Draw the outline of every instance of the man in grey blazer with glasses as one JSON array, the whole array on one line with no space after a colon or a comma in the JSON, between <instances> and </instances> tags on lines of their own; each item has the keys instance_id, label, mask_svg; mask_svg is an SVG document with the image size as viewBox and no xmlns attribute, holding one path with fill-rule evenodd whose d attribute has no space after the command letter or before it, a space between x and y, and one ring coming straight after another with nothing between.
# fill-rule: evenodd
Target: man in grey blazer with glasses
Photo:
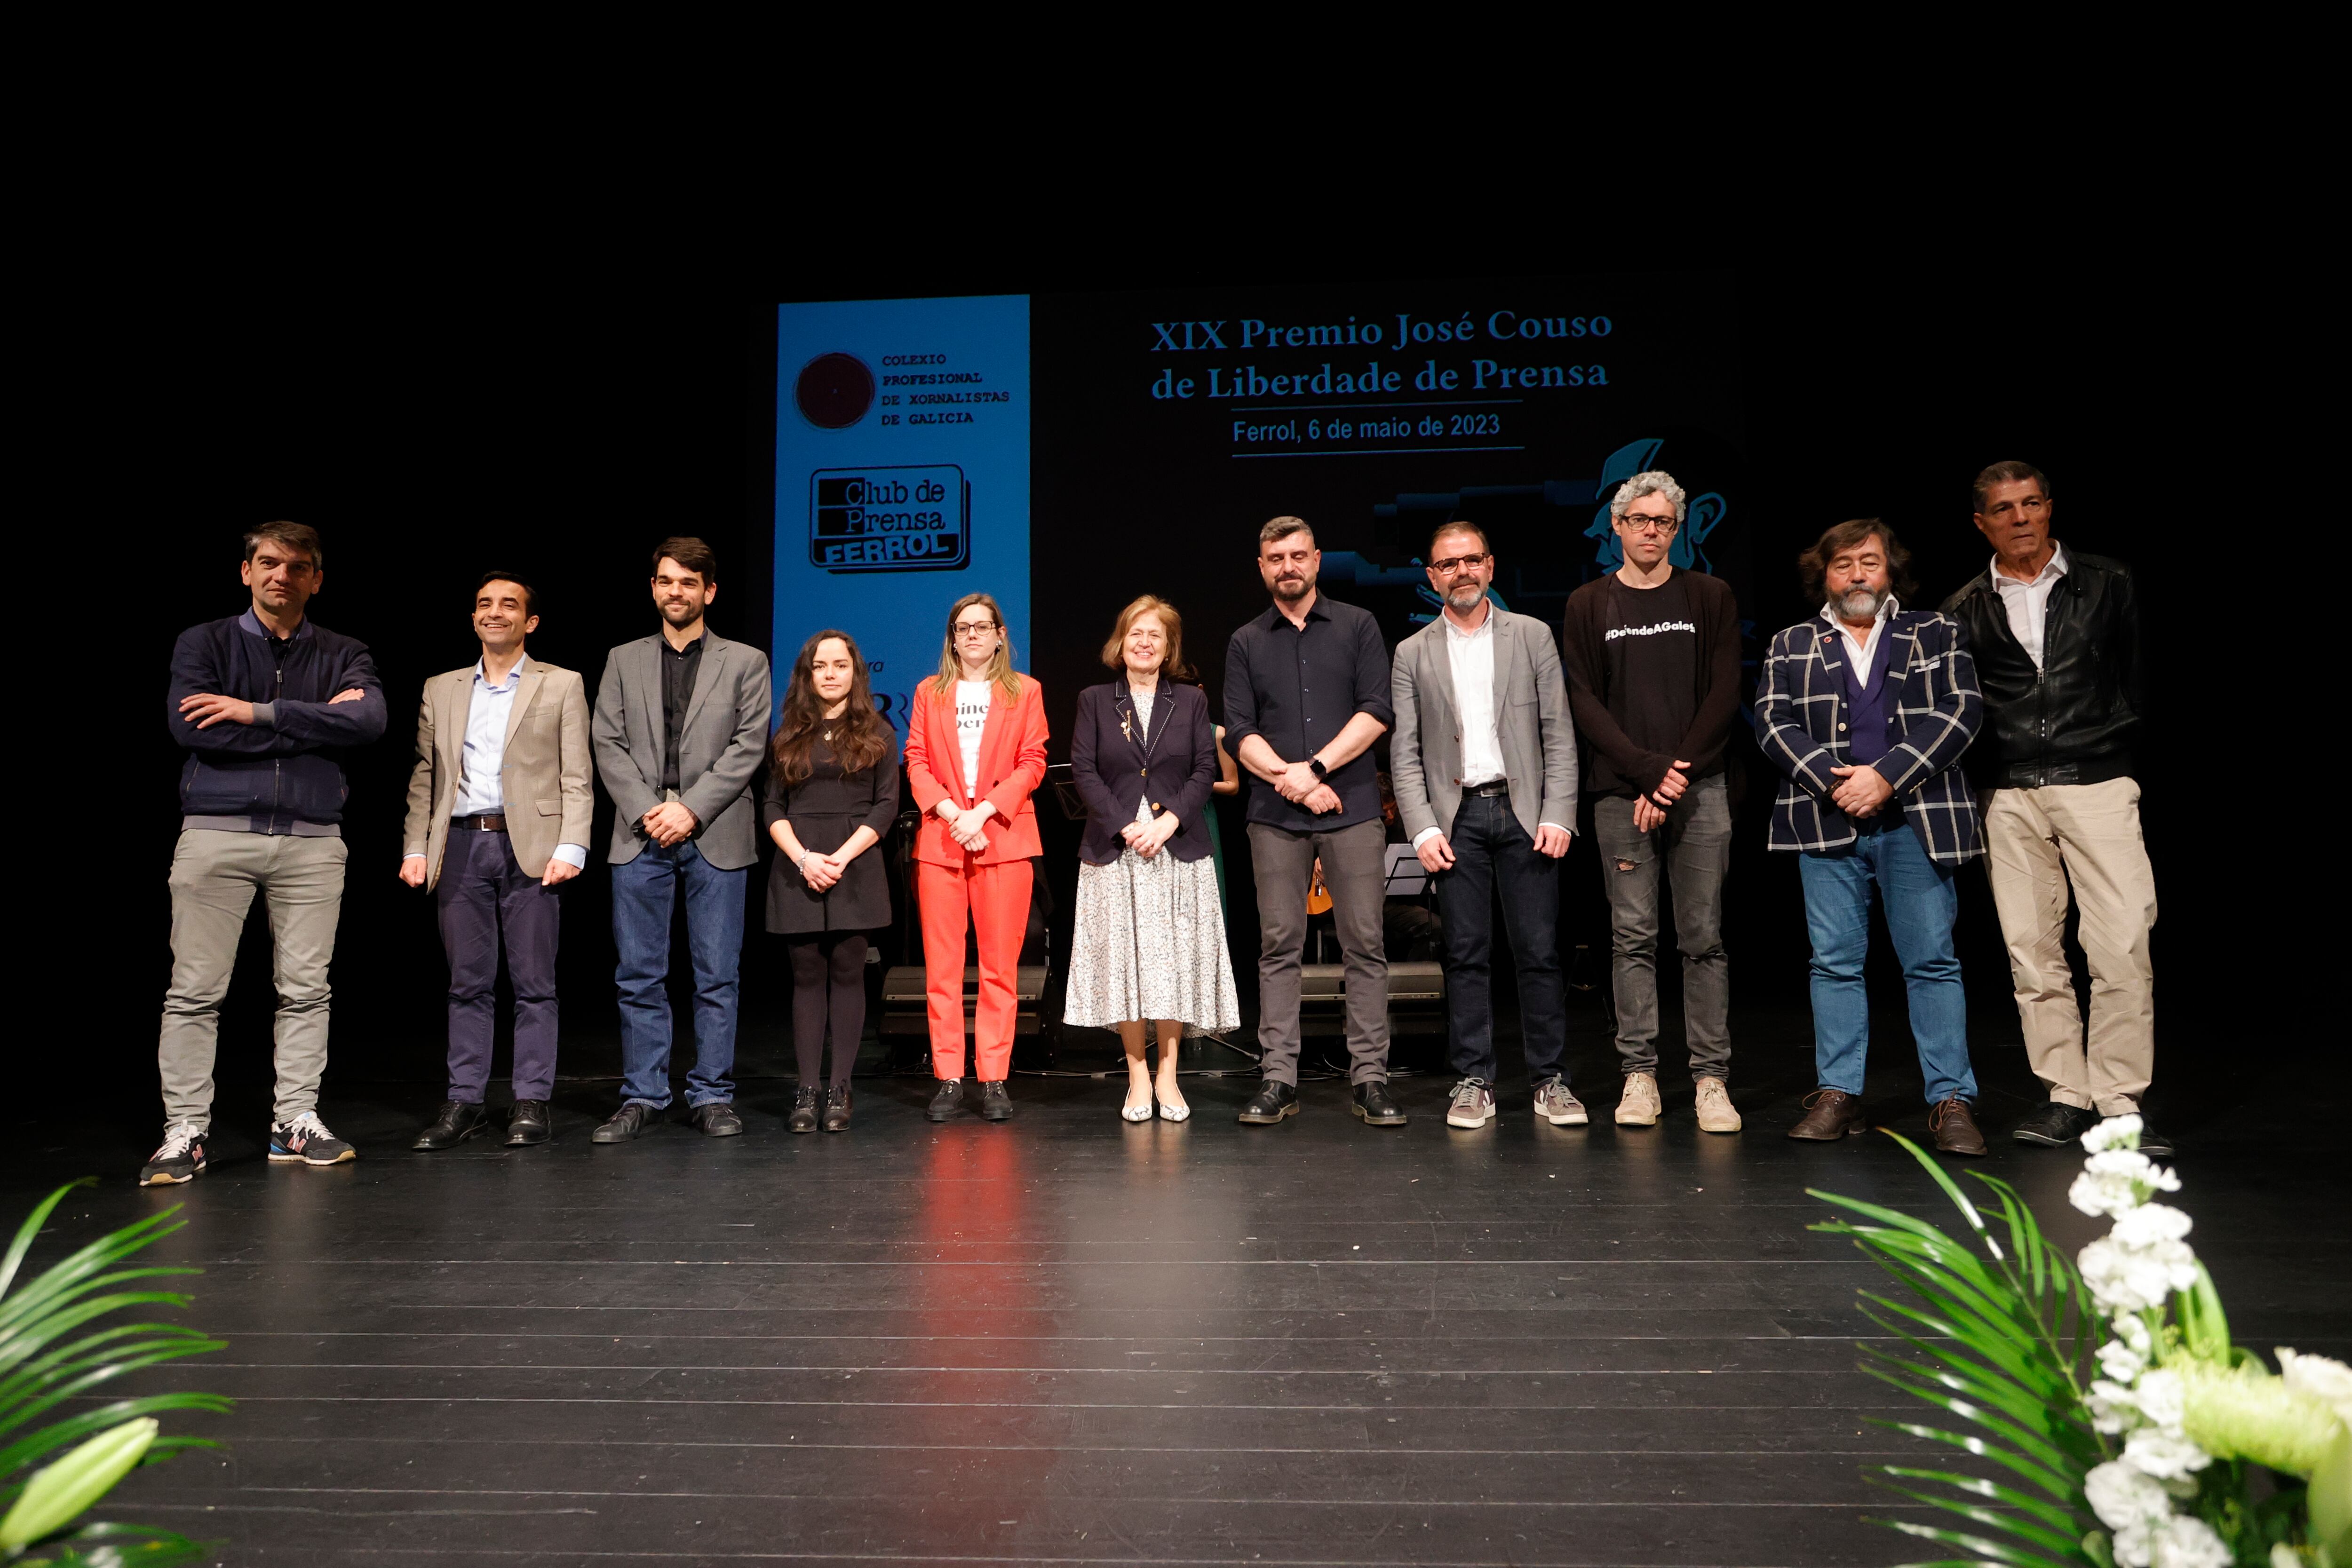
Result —
<instances>
[{"instance_id":1,"label":"man in grey blazer with glasses","mask_svg":"<svg viewBox=\"0 0 2352 1568\"><path fill-rule=\"evenodd\" d=\"M670 1103L671 1014L667 990L673 908L682 895L695 990L696 1064L687 1076L690 1118L706 1136L738 1135L743 1126L731 1101L748 868L756 862L757 813L751 786L767 744L772 700L768 660L762 652L709 632L704 615L715 597L716 557L700 538L672 538L656 548L651 589L662 622L659 632L611 650L595 700L591 737L598 775L616 806L610 861L625 1077L622 1105L591 1137L597 1144L623 1143L639 1136Z\"/></svg>"},{"instance_id":2,"label":"man in grey blazer with glasses","mask_svg":"<svg viewBox=\"0 0 2352 1568\"><path fill-rule=\"evenodd\" d=\"M1504 610L1486 597L1495 560L1481 528L1457 517L1440 527L1430 544L1426 573L1444 607L1442 615L1398 646L1392 667L1391 783L1404 830L1434 883L1444 923L1449 1042L1459 1080L1450 1097L1447 1124L1470 1130L1495 1119L1496 1063L1491 989L1494 904L1498 890L1517 976L1524 1051L1536 1113L1555 1125L1582 1125L1589 1117L1564 1078L1565 1001L1557 936L1559 860L1569 852L1577 809L1577 746L1559 655L1544 623Z\"/></svg>"}]
</instances>

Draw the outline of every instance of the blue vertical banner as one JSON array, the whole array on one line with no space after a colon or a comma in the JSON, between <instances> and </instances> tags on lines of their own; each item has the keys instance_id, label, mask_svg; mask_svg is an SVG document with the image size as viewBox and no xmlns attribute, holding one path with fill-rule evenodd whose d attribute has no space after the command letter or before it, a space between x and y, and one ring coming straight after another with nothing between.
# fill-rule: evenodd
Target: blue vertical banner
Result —
<instances>
[{"instance_id":1,"label":"blue vertical banner","mask_svg":"<svg viewBox=\"0 0 2352 1568\"><path fill-rule=\"evenodd\" d=\"M848 631L867 660L877 706L902 734L917 683L937 673L949 606L964 593L984 590L998 600L1021 667L1028 668L1030 578L1030 312L1026 295L784 305L779 308L773 662L779 701L803 641L824 627Z\"/></svg>"}]
</instances>

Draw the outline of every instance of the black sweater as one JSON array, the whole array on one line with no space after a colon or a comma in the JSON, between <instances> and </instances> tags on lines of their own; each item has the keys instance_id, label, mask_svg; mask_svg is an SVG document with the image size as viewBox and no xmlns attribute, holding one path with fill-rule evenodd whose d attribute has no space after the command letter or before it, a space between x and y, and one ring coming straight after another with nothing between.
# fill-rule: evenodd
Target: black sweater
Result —
<instances>
[{"instance_id":1,"label":"black sweater","mask_svg":"<svg viewBox=\"0 0 2352 1568\"><path fill-rule=\"evenodd\" d=\"M187 753L179 785L183 811L191 817L247 818L253 831L280 834L297 831L296 824L339 825L347 789L337 749L376 740L387 727L386 703L366 646L305 620L291 639L277 646L249 612L191 627L177 639L171 664L166 717L173 738ZM200 693L229 695L255 704L255 722L248 726L225 720L204 728L179 712L182 699ZM359 701L332 705L329 699L349 688L363 693Z\"/></svg>"}]
</instances>

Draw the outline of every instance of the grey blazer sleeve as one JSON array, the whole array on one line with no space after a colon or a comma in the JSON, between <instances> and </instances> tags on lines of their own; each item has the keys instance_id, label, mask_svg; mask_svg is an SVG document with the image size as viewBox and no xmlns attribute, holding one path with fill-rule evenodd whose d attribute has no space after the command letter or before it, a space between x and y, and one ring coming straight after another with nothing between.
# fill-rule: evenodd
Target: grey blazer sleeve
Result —
<instances>
[{"instance_id":1,"label":"grey blazer sleeve","mask_svg":"<svg viewBox=\"0 0 2352 1568\"><path fill-rule=\"evenodd\" d=\"M1537 633L1526 639L1534 657L1543 765L1543 792L1538 821L1554 823L1573 834L1577 822L1579 777L1577 746L1562 664L1551 638L1538 627Z\"/></svg>"},{"instance_id":2,"label":"grey blazer sleeve","mask_svg":"<svg viewBox=\"0 0 2352 1568\"><path fill-rule=\"evenodd\" d=\"M1419 728L1417 688L1422 664L1421 641L1417 636L1402 643L1391 667L1391 692L1394 727L1391 744L1391 782L1404 835L1409 842L1432 827L1439 827L1428 794Z\"/></svg>"},{"instance_id":3,"label":"grey blazer sleeve","mask_svg":"<svg viewBox=\"0 0 2352 1568\"><path fill-rule=\"evenodd\" d=\"M593 706L590 741L597 775L614 801L620 831L625 833L659 802L657 792L649 785L628 750L625 710L627 696L622 669L626 643L609 652Z\"/></svg>"},{"instance_id":4,"label":"grey blazer sleeve","mask_svg":"<svg viewBox=\"0 0 2352 1568\"><path fill-rule=\"evenodd\" d=\"M730 651L733 688L730 696L733 723L732 734L709 769L680 789L680 799L700 824L707 827L747 792L764 755L772 705L767 659L759 650L737 643Z\"/></svg>"}]
</instances>

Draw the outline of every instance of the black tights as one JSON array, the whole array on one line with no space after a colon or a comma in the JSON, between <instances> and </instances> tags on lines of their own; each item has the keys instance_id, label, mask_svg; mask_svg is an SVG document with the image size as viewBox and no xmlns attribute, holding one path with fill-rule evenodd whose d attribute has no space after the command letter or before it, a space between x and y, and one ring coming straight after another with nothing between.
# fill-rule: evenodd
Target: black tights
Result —
<instances>
[{"instance_id":1,"label":"black tights","mask_svg":"<svg viewBox=\"0 0 2352 1568\"><path fill-rule=\"evenodd\" d=\"M868 944L863 932L811 933L786 938L793 984L793 1032L800 1084L806 1086L818 1083L829 1027L834 1047L830 1088L848 1084L858 1051L865 1017L865 971Z\"/></svg>"}]
</instances>

